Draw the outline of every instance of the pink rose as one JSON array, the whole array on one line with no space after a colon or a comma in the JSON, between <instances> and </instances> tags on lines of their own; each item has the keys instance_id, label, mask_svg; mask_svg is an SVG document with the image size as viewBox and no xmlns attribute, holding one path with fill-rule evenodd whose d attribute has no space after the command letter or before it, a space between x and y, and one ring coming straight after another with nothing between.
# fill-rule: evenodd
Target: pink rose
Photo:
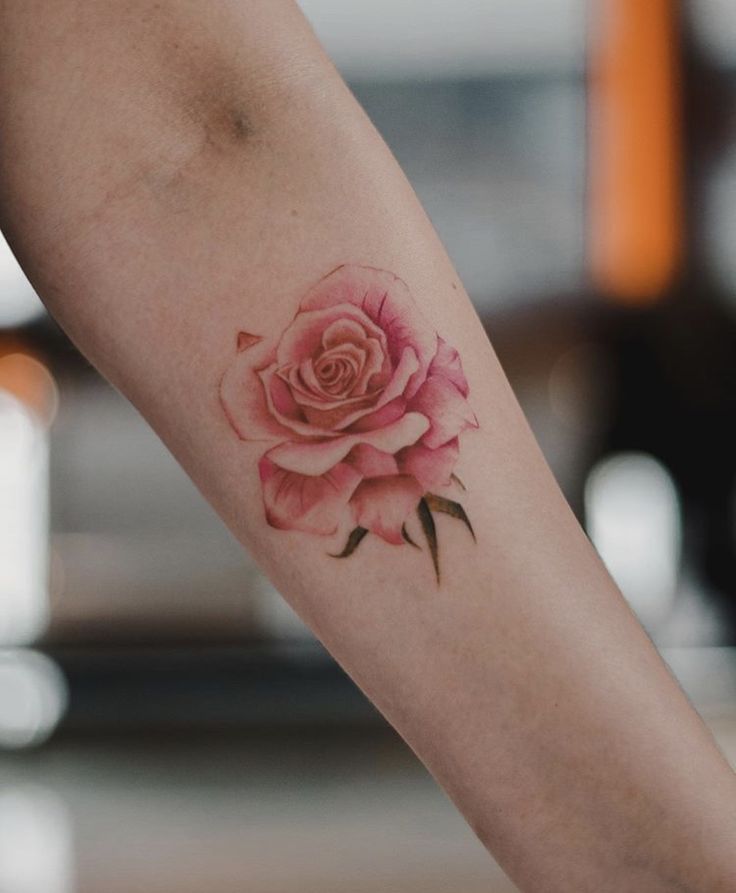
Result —
<instances>
[{"instance_id":1,"label":"pink rose","mask_svg":"<svg viewBox=\"0 0 736 893\"><path fill-rule=\"evenodd\" d=\"M457 351L440 338L419 311L405 284L390 272L345 264L323 278L305 295L289 327L276 340L240 333L237 353L221 381L220 396L228 420L242 440L271 442L259 465L266 516L271 527L323 535L334 534L343 522L370 532L395 545L404 542L404 523L427 492L448 485L459 454L458 434L478 424L467 401L468 387Z\"/></svg>"}]
</instances>

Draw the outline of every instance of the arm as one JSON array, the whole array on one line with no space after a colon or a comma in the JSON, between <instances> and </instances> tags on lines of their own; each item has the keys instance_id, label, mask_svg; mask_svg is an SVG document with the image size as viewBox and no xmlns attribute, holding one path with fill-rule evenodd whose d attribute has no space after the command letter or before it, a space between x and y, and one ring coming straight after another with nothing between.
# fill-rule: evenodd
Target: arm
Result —
<instances>
[{"instance_id":1,"label":"arm","mask_svg":"<svg viewBox=\"0 0 736 893\"><path fill-rule=\"evenodd\" d=\"M216 509L326 646L413 747L521 889L549 893L574 890L727 891L736 888L736 787L733 774L624 603L557 490L456 275L400 170L289 0L225 0L221 3L5 0L0 6L0 198L3 230L51 311L91 361L139 408Z\"/></svg>"}]
</instances>

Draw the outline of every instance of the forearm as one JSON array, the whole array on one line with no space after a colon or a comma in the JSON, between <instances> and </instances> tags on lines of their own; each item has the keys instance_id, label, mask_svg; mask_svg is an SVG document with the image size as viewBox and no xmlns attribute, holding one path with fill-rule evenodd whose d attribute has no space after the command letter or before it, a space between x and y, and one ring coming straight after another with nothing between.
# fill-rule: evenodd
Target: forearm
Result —
<instances>
[{"instance_id":1,"label":"forearm","mask_svg":"<svg viewBox=\"0 0 736 893\"><path fill-rule=\"evenodd\" d=\"M423 759L521 888L528 891L731 890L736 884L731 843L736 835L736 790L733 775L614 588L551 478L459 281L403 175L290 3L280 0L217 3L59 3L0 3L0 204L3 228L48 306L87 356L140 409L223 518L313 630ZM357 376L347 397L327 372L311 392L301 362L315 355L315 331L323 354L339 341L337 376ZM438 574L427 522L416 509L429 491L464 507L477 543L461 518L435 510ZM394 326L377 298L351 302L356 288L377 287L409 315ZM434 374L451 406L443 415L421 389ZM315 329L308 314L336 307L338 330ZM322 277L347 263L338 301ZM348 558L337 558L355 529L368 531ZM437 334L460 355L439 354ZM406 284L373 277L388 270ZM289 497L306 475L311 488ZM379 478L386 495L372 503Z\"/></svg>"}]
</instances>

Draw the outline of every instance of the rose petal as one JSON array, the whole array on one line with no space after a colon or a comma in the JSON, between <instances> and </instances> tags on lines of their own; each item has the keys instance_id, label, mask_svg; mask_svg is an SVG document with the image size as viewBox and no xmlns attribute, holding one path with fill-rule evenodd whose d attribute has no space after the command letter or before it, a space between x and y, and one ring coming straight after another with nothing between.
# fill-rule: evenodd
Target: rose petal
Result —
<instances>
[{"instance_id":1,"label":"rose petal","mask_svg":"<svg viewBox=\"0 0 736 893\"><path fill-rule=\"evenodd\" d=\"M297 365L285 366L278 370L279 376L289 382L295 401L303 406L311 406L317 408L324 408L325 404L332 405L336 399L356 401L363 399L362 395L354 397L349 391L342 395L337 395L325 390L325 385L316 375L315 362L311 357ZM316 362L317 366L326 359L344 360L353 370L352 379L354 383L359 377L366 360L365 351L349 343L341 347L336 347L322 354Z\"/></svg>"},{"instance_id":2,"label":"rose petal","mask_svg":"<svg viewBox=\"0 0 736 893\"><path fill-rule=\"evenodd\" d=\"M451 483L451 476L457 461L459 453L459 443L457 437L444 445L434 449L429 448L420 442L404 449L397 454L396 459L400 472L414 476L422 486L423 490L427 491L447 486Z\"/></svg>"},{"instance_id":3,"label":"rose petal","mask_svg":"<svg viewBox=\"0 0 736 893\"><path fill-rule=\"evenodd\" d=\"M367 336L365 327L353 319L349 318L340 318L329 324L324 330L322 334L322 344L325 349L347 343L352 343L360 346Z\"/></svg>"},{"instance_id":4,"label":"rose petal","mask_svg":"<svg viewBox=\"0 0 736 893\"><path fill-rule=\"evenodd\" d=\"M350 451L345 461L353 467L363 478L372 478L393 475L397 474L399 470L396 459L389 453L379 450L367 444L359 444Z\"/></svg>"},{"instance_id":5,"label":"rose petal","mask_svg":"<svg viewBox=\"0 0 736 893\"><path fill-rule=\"evenodd\" d=\"M360 378L356 385L355 393L365 393L371 377L381 372L388 361L385 351L385 342L366 334L365 328L351 319L340 319L329 325L323 334L322 340L325 350L347 344L352 344L363 351L366 359Z\"/></svg>"},{"instance_id":6,"label":"rose petal","mask_svg":"<svg viewBox=\"0 0 736 893\"><path fill-rule=\"evenodd\" d=\"M468 383L464 374L459 354L457 350L449 345L444 339L438 336L438 346L436 354L430 366L429 375L441 375L448 379L459 390L463 397L467 398L469 391Z\"/></svg>"},{"instance_id":7,"label":"rose petal","mask_svg":"<svg viewBox=\"0 0 736 893\"><path fill-rule=\"evenodd\" d=\"M274 410L278 417L284 417L301 416L301 411L293 396L290 388L286 382L280 377L273 379L270 384L269 391L270 402Z\"/></svg>"},{"instance_id":8,"label":"rose petal","mask_svg":"<svg viewBox=\"0 0 736 893\"><path fill-rule=\"evenodd\" d=\"M259 375L262 368L274 360L275 348L271 342L260 340L251 340L250 344L237 353L221 379L219 391L220 401L228 421L242 440L271 440L293 437L293 433L279 422L270 411L264 387Z\"/></svg>"},{"instance_id":9,"label":"rose petal","mask_svg":"<svg viewBox=\"0 0 736 893\"><path fill-rule=\"evenodd\" d=\"M405 396L409 381L419 367L419 360L413 347L407 347L403 351L390 379L381 392L379 400L373 406L374 411L398 397Z\"/></svg>"},{"instance_id":10,"label":"rose petal","mask_svg":"<svg viewBox=\"0 0 736 893\"><path fill-rule=\"evenodd\" d=\"M378 339L385 346L387 341L382 330L358 307L348 302L341 304L334 304L322 308L308 309L302 308L297 312L292 321L282 335L277 348L277 355L280 366L300 362L308 356L313 356L321 352L323 348L322 340L324 333L333 323L348 320L355 322L363 329L365 336Z\"/></svg>"},{"instance_id":11,"label":"rose petal","mask_svg":"<svg viewBox=\"0 0 736 893\"><path fill-rule=\"evenodd\" d=\"M321 396L317 390L320 386L310 368L312 361L308 359L298 366L283 367L276 369L275 373L289 385L295 404L302 407L314 405L314 407L322 407L330 405L330 401L335 402L335 398L326 393ZM341 406L355 406L365 403L367 398L364 394L343 398L339 401ZM310 386L314 383L314 390L310 392Z\"/></svg>"},{"instance_id":12,"label":"rose petal","mask_svg":"<svg viewBox=\"0 0 736 893\"><path fill-rule=\"evenodd\" d=\"M410 410L420 412L430 420L430 429L422 440L423 445L433 449L442 446L466 429L478 427L478 422L470 406L458 389L448 379L439 375L428 378L409 406Z\"/></svg>"},{"instance_id":13,"label":"rose petal","mask_svg":"<svg viewBox=\"0 0 736 893\"><path fill-rule=\"evenodd\" d=\"M337 401L328 410L312 409L304 414L317 428L335 433L351 430L362 430L365 426L360 422L364 417L375 412L402 395L412 375L419 365L416 356L412 348L406 348L389 382L377 396L368 394L356 404L352 399ZM377 427L372 423L371 428Z\"/></svg>"},{"instance_id":14,"label":"rose petal","mask_svg":"<svg viewBox=\"0 0 736 893\"><path fill-rule=\"evenodd\" d=\"M343 429L346 425L345 420L348 416L361 415L370 410L370 401L363 397L361 402L352 402L338 406L328 410L322 410L311 408L305 408L304 412L307 419L317 427L332 431L338 435L345 433Z\"/></svg>"},{"instance_id":15,"label":"rose petal","mask_svg":"<svg viewBox=\"0 0 736 893\"><path fill-rule=\"evenodd\" d=\"M402 527L409 516L416 508L423 493L422 487L413 477L406 475L395 475L363 481L356 489L350 502L355 516L355 523L379 536L390 543L399 545L403 543Z\"/></svg>"},{"instance_id":16,"label":"rose petal","mask_svg":"<svg viewBox=\"0 0 736 893\"><path fill-rule=\"evenodd\" d=\"M281 468L309 475L321 475L343 460L354 446L360 443L365 443L387 453L393 454L405 447L417 442L429 428L429 420L419 413L406 413L402 418L393 423L375 431L344 435L335 439L313 442L289 442L277 445L267 453L268 457Z\"/></svg>"},{"instance_id":17,"label":"rose petal","mask_svg":"<svg viewBox=\"0 0 736 893\"><path fill-rule=\"evenodd\" d=\"M303 412L293 399L287 385L279 375L279 364L275 362L265 369L261 370L257 373L260 378L268 412L276 424L280 424L281 430L285 432L284 437L296 440L337 437L340 433L318 427L308 421Z\"/></svg>"},{"instance_id":18,"label":"rose petal","mask_svg":"<svg viewBox=\"0 0 736 893\"><path fill-rule=\"evenodd\" d=\"M350 432L369 431L384 427L400 418L406 413L406 400L402 397L397 397L377 410L361 417L354 424L350 426Z\"/></svg>"},{"instance_id":19,"label":"rose petal","mask_svg":"<svg viewBox=\"0 0 736 893\"><path fill-rule=\"evenodd\" d=\"M267 520L271 526L283 530L297 530L313 534L328 535L335 532L346 515L350 498L361 480L359 473L347 463L340 463L320 476L307 476L279 468L266 455L260 460L259 471Z\"/></svg>"},{"instance_id":20,"label":"rose petal","mask_svg":"<svg viewBox=\"0 0 736 893\"><path fill-rule=\"evenodd\" d=\"M418 360L412 347L408 347L403 352L398 365L394 371L390 380L383 389L377 399L363 407L352 411L345 416L339 424L340 429L344 430L352 426L369 413L375 413L390 402L402 397L408 387L408 383L418 367Z\"/></svg>"},{"instance_id":21,"label":"rose petal","mask_svg":"<svg viewBox=\"0 0 736 893\"><path fill-rule=\"evenodd\" d=\"M307 294L300 304L303 311L317 310L350 304L360 308L385 333L391 358L396 363L406 347L411 346L415 351L419 365L406 386L406 397L412 397L424 381L430 364L437 350L436 332L423 316L404 282L392 273L375 268L355 265L343 265L334 270L317 283Z\"/></svg>"},{"instance_id":22,"label":"rose petal","mask_svg":"<svg viewBox=\"0 0 736 893\"><path fill-rule=\"evenodd\" d=\"M378 339L368 338L363 342L362 346L366 353L364 366L356 382L354 390L354 394L364 394L370 389L374 389L383 384L379 380L383 373L384 382L390 370L389 362Z\"/></svg>"},{"instance_id":23,"label":"rose petal","mask_svg":"<svg viewBox=\"0 0 736 893\"><path fill-rule=\"evenodd\" d=\"M354 385L365 363L365 351L351 344L345 344L325 351L314 364L315 375L321 386L321 391L335 398L347 397L352 395Z\"/></svg>"}]
</instances>

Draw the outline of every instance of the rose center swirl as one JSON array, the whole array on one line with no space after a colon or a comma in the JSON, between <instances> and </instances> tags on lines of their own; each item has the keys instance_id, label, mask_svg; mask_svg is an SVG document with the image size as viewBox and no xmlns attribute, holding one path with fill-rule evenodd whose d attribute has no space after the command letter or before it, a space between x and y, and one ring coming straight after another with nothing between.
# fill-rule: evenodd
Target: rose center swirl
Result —
<instances>
[{"instance_id":1,"label":"rose center swirl","mask_svg":"<svg viewBox=\"0 0 736 893\"><path fill-rule=\"evenodd\" d=\"M326 392L332 394L348 393L360 372L359 365L354 357L349 357L342 355L320 357L315 365L315 375L322 389Z\"/></svg>"}]
</instances>

